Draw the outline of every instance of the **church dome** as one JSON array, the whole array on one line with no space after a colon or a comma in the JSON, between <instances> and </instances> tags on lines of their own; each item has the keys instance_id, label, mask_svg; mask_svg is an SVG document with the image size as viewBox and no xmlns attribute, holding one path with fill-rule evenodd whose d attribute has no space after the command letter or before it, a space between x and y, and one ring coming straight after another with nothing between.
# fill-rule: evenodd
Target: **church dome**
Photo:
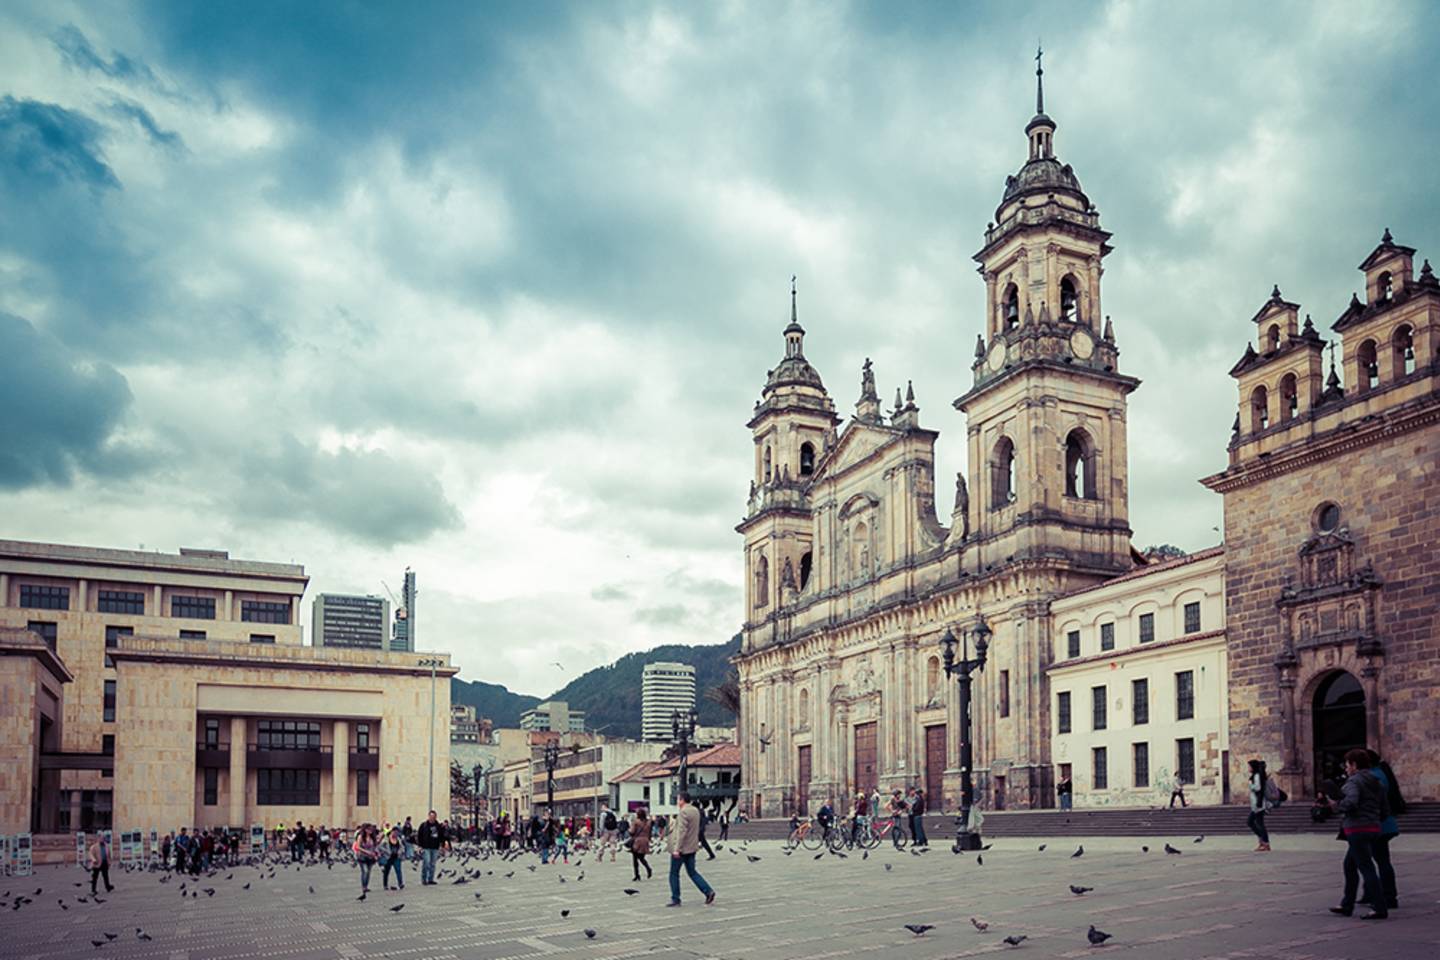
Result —
<instances>
[{"instance_id":1,"label":"church dome","mask_svg":"<svg viewBox=\"0 0 1440 960\"><path fill-rule=\"evenodd\" d=\"M1088 206L1088 201L1070 164L1062 164L1052 157L1041 157L1027 161L1016 175L1008 177L1002 203L1033 193L1067 192L1075 195Z\"/></svg>"}]
</instances>

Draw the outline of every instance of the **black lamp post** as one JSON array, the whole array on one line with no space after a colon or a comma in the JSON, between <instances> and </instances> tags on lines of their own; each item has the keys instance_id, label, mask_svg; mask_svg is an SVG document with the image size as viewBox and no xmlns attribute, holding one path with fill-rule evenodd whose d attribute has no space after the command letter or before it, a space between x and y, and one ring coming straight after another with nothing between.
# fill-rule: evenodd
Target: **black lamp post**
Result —
<instances>
[{"instance_id":1,"label":"black lamp post","mask_svg":"<svg viewBox=\"0 0 1440 960\"><path fill-rule=\"evenodd\" d=\"M493 768L491 764L487 763L477 763L473 768L472 773L474 780L474 787L472 795L472 828L477 835L479 830L478 816L482 795L482 783L488 787L488 776Z\"/></svg>"},{"instance_id":2,"label":"black lamp post","mask_svg":"<svg viewBox=\"0 0 1440 960\"><path fill-rule=\"evenodd\" d=\"M961 771L961 814L955 847L961 850L978 850L981 845L980 831L971 829L970 816L973 803L973 784L972 775L973 753L972 746L973 732L971 712L971 691L972 673L983 670L986 661L991 630L981 615L972 630L962 630L961 655L957 661L955 654L956 639L952 630L948 627L940 641L944 669L947 676L959 675L959 707L961 730L960 761ZM972 632L975 638L975 658L969 656L969 639Z\"/></svg>"},{"instance_id":3,"label":"black lamp post","mask_svg":"<svg viewBox=\"0 0 1440 960\"><path fill-rule=\"evenodd\" d=\"M672 732L680 752L681 760L678 773L681 791L688 791L688 756L691 739L694 735L698 720L698 711L692 706L686 715L676 710L672 715Z\"/></svg>"},{"instance_id":4,"label":"black lamp post","mask_svg":"<svg viewBox=\"0 0 1440 960\"><path fill-rule=\"evenodd\" d=\"M558 740L552 739L546 743L543 755L544 763L547 773L547 806L550 814L554 816L554 773L558 760L559 749Z\"/></svg>"}]
</instances>

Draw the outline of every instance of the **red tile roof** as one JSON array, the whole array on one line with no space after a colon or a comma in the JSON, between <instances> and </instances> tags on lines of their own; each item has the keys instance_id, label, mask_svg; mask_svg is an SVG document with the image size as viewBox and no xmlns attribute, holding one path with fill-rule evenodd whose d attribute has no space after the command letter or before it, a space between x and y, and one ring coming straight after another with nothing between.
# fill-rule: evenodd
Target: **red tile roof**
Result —
<instances>
[{"instance_id":1,"label":"red tile roof","mask_svg":"<svg viewBox=\"0 0 1440 960\"><path fill-rule=\"evenodd\" d=\"M688 762L689 767L739 767L741 763L739 745L732 743L723 743L690 755ZM680 759L678 756L654 765L654 769L646 774L646 778L656 778L666 776L678 770Z\"/></svg>"},{"instance_id":2,"label":"red tile roof","mask_svg":"<svg viewBox=\"0 0 1440 960\"><path fill-rule=\"evenodd\" d=\"M662 765L651 761L641 761L608 782L613 783L638 782L642 781L656 768Z\"/></svg>"}]
</instances>

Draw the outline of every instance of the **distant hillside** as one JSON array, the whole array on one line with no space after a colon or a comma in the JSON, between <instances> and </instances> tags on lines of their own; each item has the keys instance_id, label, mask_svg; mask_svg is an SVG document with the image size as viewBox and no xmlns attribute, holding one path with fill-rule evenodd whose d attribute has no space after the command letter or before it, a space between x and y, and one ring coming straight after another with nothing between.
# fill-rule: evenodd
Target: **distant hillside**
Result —
<instances>
[{"instance_id":1,"label":"distant hillside","mask_svg":"<svg viewBox=\"0 0 1440 960\"><path fill-rule=\"evenodd\" d=\"M733 716L705 697L706 691L722 682L731 668L728 659L739 651L740 638L738 634L727 643L715 645L666 645L641 653L628 654L612 664L590 670L545 699L567 701L572 709L585 710L587 729L602 731L605 735L639 738L641 730L641 684L644 664L657 661L670 661L690 664L696 667L697 704L701 724L731 726L736 722ZM539 702L537 698L513 693L503 686L474 681L457 680L452 680L452 702L474 705L479 715L491 718L496 727L518 726L520 713Z\"/></svg>"}]
</instances>

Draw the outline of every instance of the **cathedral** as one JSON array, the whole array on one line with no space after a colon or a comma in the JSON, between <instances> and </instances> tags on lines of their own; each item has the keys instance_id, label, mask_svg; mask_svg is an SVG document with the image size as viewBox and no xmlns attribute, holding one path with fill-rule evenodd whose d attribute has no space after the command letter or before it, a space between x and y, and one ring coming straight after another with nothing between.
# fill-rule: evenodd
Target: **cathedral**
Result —
<instances>
[{"instance_id":1,"label":"cathedral","mask_svg":"<svg viewBox=\"0 0 1440 960\"><path fill-rule=\"evenodd\" d=\"M1310 796L1349 746L1367 745L1388 755L1419 800L1440 798L1440 713L1426 706L1440 675L1440 552L1440 282L1389 234L1361 266L1367 285L1332 326L1342 339L1345 377L1324 370L1324 338L1277 289L1252 320L1256 339L1233 369L1241 397L1226 469L1202 481L1224 497L1225 543L1185 561L1152 564L1133 550L1128 519L1127 400L1140 381L1121 370L1116 334L1100 303L1109 236L1073 169L1059 160L1037 70L1037 111L1025 128L1029 156L1011 177L975 257L985 284L985 322L975 346L971 385L953 404L966 417L967 471L955 478L955 510L945 523L935 514L935 432L922 426L912 389L885 412L867 359L854 413L843 421L820 375L807 359L793 290L783 358L768 375L751 418L754 470L742 534L747 585L740 654L743 804L754 817L803 814L863 792L915 785L927 790L932 810L955 810L961 790L959 697L941 671L941 636L988 637L988 658L973 687L973 778L980 807L1025 809L1055 806L1057 776L1075 777L1077 805L1143 803L1153 790L1191 783L1203 802L1244 802L1244 760L1262 756L1293 796ZM1072 695L1088 706L1088 724L1072 718ZM1151 775L1154 756L1174 763Z\"/></svg>"},{"instance_id":2,"label":"cathedral","mask_svg":"<svg viewBox=\"0 0 1440 960\"><path fill-rule=\"evenodd\" d=\"M990 631L989 662L975 683L975 703L1006 705L975 722L976 784L982 799L1000 790L1013 808L1048 806L1054 797L1045 670L1050 658L1049 601L1132 570L1134 565L1127 514L1126 404L1138 380L1120 371L1115 333L1101 309L1101 275L1110 236L1072 168L1055 157L1055 122L1043 111L1043 89L1037 85L1037 111L1026 127L1028 159L1007 184L976 256L986 287L986 329L976 342L972 386L953 403L967 417L968 475L956 477L956 508L947 525L935 515L934 431L923 427L910 389L885 413L867 360L855 413L843 426L822 379L804 355L804 333L793 304L783 360L770 372L750 421L755 454L752 491L743 523L748 588L739 669L745 730L743 779L752 813L776 816L855 791L923 783L933 797L959 796L959 720L949 683L937 683L939 640L948 627L960 635L984 623Z\"/></svg>"}]
</instances>

